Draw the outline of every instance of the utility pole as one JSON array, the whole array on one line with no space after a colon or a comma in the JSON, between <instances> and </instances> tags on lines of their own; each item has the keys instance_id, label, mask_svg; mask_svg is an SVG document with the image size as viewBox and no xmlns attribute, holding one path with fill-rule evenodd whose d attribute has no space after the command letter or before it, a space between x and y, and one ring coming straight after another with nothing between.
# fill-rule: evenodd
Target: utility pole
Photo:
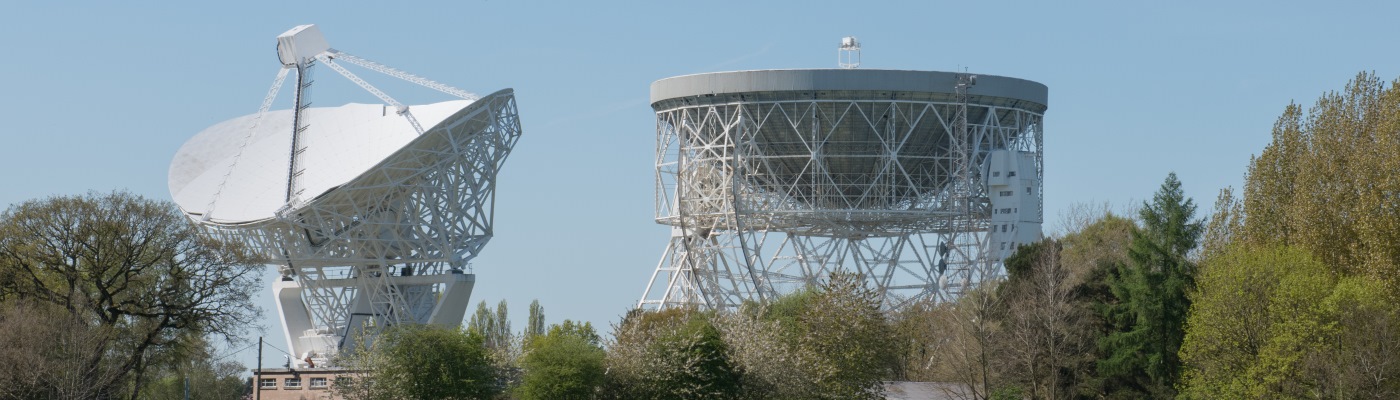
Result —
<instances>
[{"instance_id":1,"label":"utility pole","mask_svg":"<svg viewBox=\"0 0 1400 400\"><path fill-rule=\"evenodd\" d=\"M259 340L257 369L255 371L255 378L253 383L256 395L255 394L256 400L261 400L261 381L260 377L262 365L263 337L259 336Z\"/></svg>"}]
</instances>

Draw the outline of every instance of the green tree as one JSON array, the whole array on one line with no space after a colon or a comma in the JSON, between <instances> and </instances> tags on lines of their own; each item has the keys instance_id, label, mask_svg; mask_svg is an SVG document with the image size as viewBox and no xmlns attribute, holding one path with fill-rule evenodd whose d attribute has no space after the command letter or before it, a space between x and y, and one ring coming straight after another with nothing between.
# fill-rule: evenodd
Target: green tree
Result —
<instances>
[{"instance_id":1,"label":"green tree","mask_svg":"<svg viewBox=\"0 0 1400 400\"><path fill-rule=\"evenodd\" d=\"M602 394L606 398L694 399L737 398L739 394L741 375L729 358L726 345L712 321L712 314L683 308L672 308L660 311L632 311L614 329L614 337L605 360L609 370Z\"/></svg>"},{"instance_id":2,"label":"green tree","mask_svg":"<svg viewBox=\"0 0 1400 400\"><path fill-rule=\"evenodd\" d=\"M542 307L537 299L532 301L529 307L529 311L526 330L523 334L525 343L531 339L536 336L545 334L545 315Z\"/></svg>"},{"instance_id":3,"label":"green tree","mask_svg":"<svg viewBox=\"0 0 1400 400\"><path fill-rule=\"evenodd\" d=\"M384 330L371 344L360 343L356 348L338 360L338 364L360 373L350 375L348 379L337 379L333 387L334 392L347 399L362 400L395 399L485 399L494 397L502 391L482 335L474 331L446 328L430 325L403 325Z\"/></svg>"},{"instance_id":4,"label":"green tree","mask_svg":"<svg viewBox=\"0 0 1400 400\"><path fill-rule=\"evenodd\" d=\"M1400 202L1395 201L1396 193L1400 193L1400 176L1393 172L1400 169L1400 145L1400 89L1381 80L1374 73L1359 73L1342 91L1326 93L1306 112L1297 104L1288 105L1274 126L1272 142L1250 164L1244 188L1245 237L1250 243L1298 246L1339 272L1364 274L1385 282L1392 291L1400 286Z\"/></svg>"},{"instance_id":5,"label":"green tree","mask_svg":"<svg viewBox=\"0 0 1400 400\"><path fill-rule=\"evenodd\" d=\"M512 331L508 313L508 309L506 300L501 300L494 311L488 308L485 301L480 302L477 309L468 322L466 329L481 336L494 366L497 370L498 386L505 388L513 387L519 383L521 371L519 365L522 343Z\"/></svg>"},{"instance_id":6,"label":"green tree","mask_svg":"<svg viewBox=\"0 0 1400 400\"><path fill-rule=\"evenodd\" d=\"M1397 335L1396 287L1400 284L1400 204L1393 200L1400 191L1400 179L1393 172L1400 163L1400 90L1369 73L1360 73L1341 91L1324 94L1308 109L1296 104L1288 105L1273 127L1271 143L1250 164L1241 200L1223 190L1206 235L1199 308L1193 304L1182 356L1189 368L1183 378L1183 395L1190 397L1263 397L1392 398L1397 396L1395 362L1400 353Z\"/></svg>"},{"instance_id":7,"label":"green tree","mask_svg":"<svg viewBox=\"0 0 1400 400\"><path fill-rule=\"evenodd\" d=\"M717 320L732 358L743 373L743 387L746 396L753 398L784 398L805 399L828 398L877 398L881 396L882 381L891 379L903 361L897 353L899 341L890 322L880 308L878 294L867 286L860 275L835 272L820 286L780 297L768 305L749 304L738 312L718 316Z\"/></svg>"},{"instance_id":8,"label":"green tree","mask_svg":"<svg viewBox=\"0 0 1400 400\"><path fill-rule=\"evenodd\" d=\"M151 200L122 191L104 195L61 196L21 203L0 214L0 301L24 301L49 304L67 312L72 320L81 322L81 329L92 330L92 352L86 352L88 369L117 371L116 383L136 399L146 385L146 372L162 363L180 361L165 355L175 355L193 339L211 335L233 343L261 316L251 298L258 288L262 269L255 257L238 244L202 235L171 202Z\"/></svg>"},{"instance_id":9,"label":"green tree","mask_svg":"<svg viewBox=\"0 0 1400 400\"><path fill-rule=\"evenodd\" d=\"M1135 231L1129 253L1130 262L1121 266L1117 277L1110 281L1110 289L1119 302L1107 308L1107 319L1117 327L1100 342L1107 357L1097 362L1100 373L1124 384L1123 389L1160 398L1172 397L1181 366L1178 354L1184 334L1184 327L1190 304L1187 294L1194 288L1195 265L1186 256L1195 248L1204 228L1203 223L1194 218L1196 207L1191 199L1185 197L1177 176L1173 173L1168 176L1150 203L1145 203L1139 215L1144 228Z\"/></svg>"},{"instance_id":10,"label":"green tree","mask_svg":"<svg viewBox=\"0 0 1400 400\"><path fill-rule=\"evenodd\" d=\"M1283 248L1252 250L1244 246L1235 246L1207 260L1203 265L1197 292L1194 296L1185 339L1181 352L1183 361L1187 366L1183 379L1183 396L1197 398L1256 398L1264 395L1263 380L1269 373L1287 369L1275 364L1274 371L1261 371L1259 357L1266 346L1273 341L1273 327L1284 319L1300 319L1315 320L1307 315L1273 315L1271 304L1279 294L1280 283L1290 274L1308 277L1325 276L1325 268L1302 250ZM1325 293L1331 287L1311 287L1318 293ZM1274 375L1269 379L1276 381L1283 376Z\"/></svg>"},{"instance_id":11,"label":"green tree","mask_svg":"<svg viewBox=\"0 0 1400 400\"><path fill-rule=\"evenodd\" d=\"M1066 379L1074 388L1074 393L1079 397L1097 397L1104 393L1115 392L1118 384L1114 378L1101 375L1097 368L1098 361L1106 356L1096 344L1117 327L1104 317L1105 311L1117 306L1118 302L1110 287L1110 282L1118 279L1119 267L1129 262L1129 252L1137 227L1131 220L1104 211L1078 230L1068 233L1059 240L1062 246L1060 258L1073 284L1073 305L1080 322L1070 326L1070 336L1077 351L1067 355L1064 361L1069 369Z\"/></svg>"},{"instance_id":12,"label":"green tree","mask_svg":"<svg viewBox=\"0 0 1400 400\"><path fill-rule=\"evenodd\" d=\"M1400 303L1384 281L1367 276L1342 277L1321 305L1326 318L1321 343L1330 343L1327 353L1305 359L1304 366L1309 373L1317 376L1316 393L1321 393L1320 397L1386 399L1400 398Z\"/></svg>"},{"instance_id":13,"label":"green tree","mask_svg":"<svg viewBox=\"0 0 1400 400\"><path fill-rule=\"evenodd\" d=\"M1385 292L1382 282L1365 276L1335 277L1329 268L1298 247L1234 245L1204 262L1181 353L1185 368L1182 380L1182 398L1393 398L1400 393L1400 364L1394 361L1400 342L1400 310Z\"/></svg>"},{"instance_id":14,"label":"green tree","mask_svg":"<svg viewBox=\"0 0 1400 400\"><path fill-rule=\"evenodd\" d=\"M799 315L798 343L801 348L815 355L818 362L811 372L822 398L858 399L863 398L882 398L882 381L889 379L896 362L893 332L880 308L881 301L878 293L865 284L866 280L860 274L838 273L832 274Z\"/></svg>"},{"instance_id":15,"label":"green tree","mask_svg":"<svg viewBox=\"0 0 1400 400\"><path fill-rule=\"evenodd\" d=\"M521 384L514 393L521 399L587 399L593 397L603 382L605 370L604 361L605 353L601 346L599 337L592 326L587 322L579 324L566 319L562 324L552 325L546 334L540 335L529 341L521 361L524 372Z\"/></svg>"},{"instance_id":16,"label":"green tree","mask_svg":"<svg viewBox=\"0 0 1400 400\"><path fill-rule=\"evenodd\" d=\"M202 341L196 341L176 362L167 364L154 371L151 382L144 391L143 397L151 399L184 399L187 392L189 399L212 400L220 399L233 400L242 398L246 390L245 381L239 377L248 369L240 363L232 361L215 359L213 347Z\"/></svg>"},{"instance_id":17,"label":"green tree","mask_svg":"<svg viewBox=\"0 0 1400 400\"><path fill-rule=\"evenodd\" d=\"M1214 209L1205 227L1203 234L1199 259L1205 259L1222 252L1243 236L1245 231L1243 202L1235 197L1233 188L1228 187L1221 190L1217 198Z\"/></svg>"},{"instance_id":18,"label":"green tree","mask_svg":"<svg viewBox=\"0 0 1400 400\"><path fill-rule=\"evenodd\" d=\"M498 354L510 354L514 339L509 320L507 302L503 300L498 303L494 312L488 307L485 301L480 302L477 309L468 321L467 329L482 335L486 347Z\"/></svg>"}]
</instances>

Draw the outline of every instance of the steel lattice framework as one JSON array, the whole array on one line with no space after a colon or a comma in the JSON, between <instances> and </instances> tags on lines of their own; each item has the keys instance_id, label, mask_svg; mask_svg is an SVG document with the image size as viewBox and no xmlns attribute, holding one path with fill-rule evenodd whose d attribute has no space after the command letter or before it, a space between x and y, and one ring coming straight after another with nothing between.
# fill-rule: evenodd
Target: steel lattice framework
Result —
<instances>
[{"instance_id":1,"label":"steel lattice framework","mask_svg":"<svg viewBox=\"0 0 1400 400\"><path fill-rule=\"evenodd\" d=\"M320 196L297 209L285 208L273 219L241 224L202 223L208 233L242 242L264 253L269 261L282 264L284 277L297 279L316 328L343 340L348 328L368 321L354 321L359 297L368 301L371 324L428 323L446 283L429 281L436 277L464 274L468 261L475 257L492 237L495 178L521 133L513 91L504 90L482 98L390 156L373 171Z\"/></svg>"},{"instance_id":2,"label":"steel lattice framework","mask_svg":"<svg viewBox=\"0 0 1400 400\"><path fill-rule=\"evenodd\" d=\"M973 75L910 71L848 70L751 71L694 75L659 81L652 86L657 129L656 178L656 221L672 227L671 240L638 305L653 308L687 305L725 309L749 300L761 301L813 283L835 271L861 272L883 295L886 306L893 309L921 299L950 300L977 283L1003 275L1001 262L1016 245L1039 238L1041 211L1043 85L1009 78L991 77L992 89L978 92ZM1015 90L1030 87L1030 96Z\"/></svg>"},{"instance_id":3,"label":"steel lattice framework","mask_svg":"<svg viewBox=\"0 0 1400 400\"><path fill-rule=\"evenodd\" d=\"M171 192L188 216L209 235L242 243L261 254L266 262L279 265L282 279L273 285L294 365L325 364L355 334L364 333L369 341L384 327L400 324L460 325L475 280L469 265L493 236L496 176L522 133L513 90L504 89L483 97L330 48L314 25L302 25L278 36L278 54L283 66L257 114L234 119L207 129L184 146L171 167ZM349 105L332 108L311 108L312 70L318 64L325 65L383 101L386 105ZM339 60L452 95L461 100L412 107L402 104L340 65ZM295 72L295 96L293 110L268 112L289 71Z\"/></svg>"}]
</instances>

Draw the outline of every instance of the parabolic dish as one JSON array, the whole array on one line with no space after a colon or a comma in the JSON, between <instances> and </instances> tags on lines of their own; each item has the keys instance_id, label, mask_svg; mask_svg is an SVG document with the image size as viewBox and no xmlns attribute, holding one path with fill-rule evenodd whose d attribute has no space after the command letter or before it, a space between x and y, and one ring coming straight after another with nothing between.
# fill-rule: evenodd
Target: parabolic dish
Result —
<instances>
[{"instance_id":1,"label":"parabolic dish","mask_svg":"<svg viewBox=\"0 0 1400 400\"><path fill-rule=\"evenodd\" d=\"M209 127L186 142L175 155L169 171L169 187L175 203L191 216L200 216L213 209L209 223L234 224L271 219L285 205L288 174L290 166L293 114L291 110L267 111L253 127L256 114L235 118ZM310 200L363 174L419 136L410 123L391 106L362 104L348 104L340 107L309 108L303 112L309 127L303 135L306 149L301 162L304 166L302 200ZM411 112L424 127L435 127L471 104L467 99L411 107Z\"/></svg>"}]
</instances>

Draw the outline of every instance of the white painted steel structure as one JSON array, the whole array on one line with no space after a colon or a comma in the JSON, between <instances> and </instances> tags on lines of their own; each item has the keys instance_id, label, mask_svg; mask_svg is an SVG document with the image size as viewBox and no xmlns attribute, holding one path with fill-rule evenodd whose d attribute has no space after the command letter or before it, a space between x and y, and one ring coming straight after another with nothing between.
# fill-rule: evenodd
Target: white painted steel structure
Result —
<instances>
[{"instance_id":1,"label":"white painted steel structure","mask_svg":"<svg viewBox=\"0 0 1400 400\"><path fill-rule=\"evenodd\" d=\"M1045 85L1015 78L942 72L834 69L742 71L679 76L658 81L651 86L652 106L656 114L656 221L672 227L671 241L637 305L644 308L691 306L723 309L748 301L761 301L819 281L833 271L861 272L881 292L886 308L898 308L917 300L951 300L981 282L1004 275L1003 261L1018 246L1041 238L1042 116L1048 105Z\"/></svg>"},{"instance_id":2,"label":"white painted steel structure","mask_svg":"<svg viewBox=\"0 0 1400 400\"><path fill-rule=\"evenodd\" d=\"M474 281L468 264L492 237L495 177L521 133L513 91L508 88L482 97L331 49L313 25L303 25L278 36L278 55L284 65L258 113L222 122L193 137L178 152L170 168L170 189L177 204L208 233L242 242L261 253L269 264L279 264L283 279L273 284L289 350L320 365L345 346L347 337L362 330L371 334L388 325L412 323L457 326L462 322ZM310 107L311 70L317 63L326 64L384 101L383 105L350 104L338 107ZM410 107L401 104L335 62L344 61L456 96L459 100ZM296 98L293 110L268 110L289 70L296 74Z\"/></svg>"},{"instance_id":3,"label":"white painted steel structure","mask_svg":"<svg viewBox=\"0 0 1400 400\"><path fill-rule=\"evenodd\" d=\"M860 44L856 37L851 36L849 37L844 37L838 49L838 66L841 68L851 69L859 67L861 61Z\"/></svg>"}]
</instances>

